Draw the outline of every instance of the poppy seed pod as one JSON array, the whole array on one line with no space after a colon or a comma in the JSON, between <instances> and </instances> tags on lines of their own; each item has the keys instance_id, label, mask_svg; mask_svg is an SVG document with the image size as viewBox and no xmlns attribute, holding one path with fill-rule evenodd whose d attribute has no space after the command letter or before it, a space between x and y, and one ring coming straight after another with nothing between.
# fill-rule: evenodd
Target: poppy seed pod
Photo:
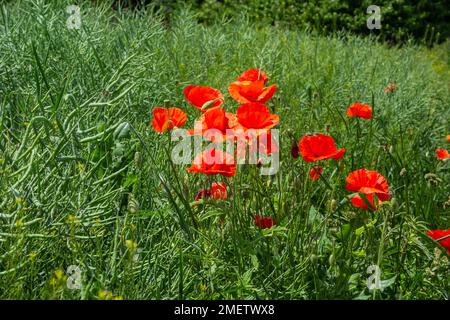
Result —
<instances>
[{"instance_id":1,"label":"poppy seed pod","mask_svg":"<svg viewBox=\"0 0 450 320\"><path fill-rule=\"evenodd\" d=\"M136 167L137 168L142 168L142 155L138 150L136 153L135 151L134 160L134 164Z\"/></svg>"}]
</instances>

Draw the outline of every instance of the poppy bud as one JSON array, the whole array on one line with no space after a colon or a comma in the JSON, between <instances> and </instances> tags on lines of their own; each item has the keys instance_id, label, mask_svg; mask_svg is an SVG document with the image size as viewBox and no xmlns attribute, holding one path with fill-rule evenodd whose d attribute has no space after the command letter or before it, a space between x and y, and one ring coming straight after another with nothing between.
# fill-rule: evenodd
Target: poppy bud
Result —
<instances>
[{"instance_id":1,"label":"poppy bud","mask_svg":"<svg viewBox=\"0 0 450 320\"><path fill-rule=\"evenodd\" d=\"M332 267L335 263L336 261L336 259L334 255L335 254L331 254L329 257L329 263Z\"/></svg>"},{"instance_id":2,"label":"poppy bud","mask_svg":"<svg viewBox=\"0 0 450 320\"><path fill-rule=\"evenodd\" d=\"M335 212L337 208L337 201L334 199L332 199L330 203L330 210L331 212Z\"/></svg>"},{"instance_id":3,"label":"poppy bud","mask_svg":"<svg viewBox=\"0 0 450 320\"><path fill-rule=\"evenodd\" d=\"M138 151L136 152L135 153L134 160L134 164L137 168L141 168L142 166L142 154Z\"/></svg>"},{"instance_id":4,"label":"poppy bud","mask_svg":"<svg viewBox=\"0 0 450 320\"><path fill-rule=\"evenodd\" d=\"M398 207L398 203L397 198L393 197L391 200L391 205L393 209L396 209Z\"/></svg>"},{"instance_id":5,"label":"poppy bud","mask_svg":"<svg viewBox=\"0 0 450 320\"><path fill-rule=\"evenodd\" d=\"M257 168L261 168L262 166L262 161L260 160L258 160L257 164Z\"/></svg>"},{"instance_id":6,"label":"poppy bud","mask_svg":"<svg viewBox=\"0 0 450 320\"><path fill-rule=\"evenodd\" d=\"M298 145L296 141L293 141L292 147L291 150L291 156L295 159L299 157L299 150Z\"/></svg>"},{"instance_id":7,"label":"poppy bud","mask_svg":"<svg viewBox=\"0 0 450 320\"><path fill-rule=\"evenodd\" d=\"M140 208L139 202L135 199L134 195L130 193L128 197L128 203L127 207L128 211L132 214L134 214L138 212Z\"/></svg>"}]
</instances>

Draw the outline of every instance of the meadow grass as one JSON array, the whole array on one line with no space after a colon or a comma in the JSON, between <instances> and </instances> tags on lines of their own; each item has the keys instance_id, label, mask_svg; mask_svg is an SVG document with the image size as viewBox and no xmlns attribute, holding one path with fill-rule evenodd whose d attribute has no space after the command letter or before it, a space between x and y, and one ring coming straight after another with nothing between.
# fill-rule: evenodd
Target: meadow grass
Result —
<instances>
[{"instance_id":1,"label":"meadow grass","mask_svg":"<svg viewBox=\"0 0 450 320\"><path fill-rule=\"evenodd\" d=\"M432 50L412 44L390 48L374 39L341 34L324 37L307 32L252 25L243 17L206 27L197 23L188 9L175 13L169 24L150 11L112 11L110 5L85 2L81 5L82 28L70 30L66 27L68 1L17 1L1 5L0 23L0 299L89 299L121 297L127 299L392 299L448 299L449 269L447 252L425 234L428 229L449 228L450 163L436 160L435 149L446 146L445 136L450 133L449 112L450 101L448 43ZM267 106L280 117L280 171L274 176L260 176L255 166L241 166L234 178L217 178L229 184L233 195L227 200L193 206L195 193L212 179L186 172L185 167L168 162L169 136L156 134L150 127L153 106L178 106L189 114L186 127L191 127L200 113L184 100L183 89L188 84L209 85L224 92L227 110L235 110L238 104L230 98L226 87L243 71L253 67L262 68L279 88ZM326 162L323 178L313 183L309 178L310 164L290 156L291 132L297 139L309 132L330 133L339 147L347 148L343 160ZM344 179L349 172L363 167L381 172L388 180L393 197L374 212L358 210L350 205ZM346 118L345 109L356 100L373 105L375 117L371 122ZM367 289L368 266L380 266L383 291ZM66 269L72 264L81 268L82 289L68 289ZM274 216L278 226L262 230L255 227L252 219L256 213ZM388 95L382 91L389 82L395 82L398 89Z\"/></svg>"}]
</instances>

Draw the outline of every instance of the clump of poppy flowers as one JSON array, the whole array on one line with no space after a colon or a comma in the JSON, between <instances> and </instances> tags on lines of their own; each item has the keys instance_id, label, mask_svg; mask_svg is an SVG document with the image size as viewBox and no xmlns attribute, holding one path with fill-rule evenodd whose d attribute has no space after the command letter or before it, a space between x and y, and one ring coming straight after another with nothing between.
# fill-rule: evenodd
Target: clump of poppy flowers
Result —
<instances>
[{"instance_id":1,"label":"clump of poppy flowers","mask_svg":"<svg viewBox=\"0 0 450 320\"><path fill-rule=\"evenodd\" d=\"M216 143L230 143L238 145L245 145L244 149L238 149L231 153L216 147L211 147L196 154L190 166L186 170L190 173L211 176L221 175L226 178L235 177L238 168L236 159L245 159L247 147L252 155L256 153L268 155L279 151L279 147L272 134L272 129L280 123L280 117L271 111L265 103L272 98L277 89L277 84L269 84L269 77L264 71L257 69L249 69L236 78L228 87L229 95L239 104L234 112L226 106L225 97L220 90L208 86L190 85L186 86L183 91L185 98L200 114L193 124L193 129L186 130L187 136L200 136L208 141ZM323 165L330 160L339 161L344 157L346 149L338 146L332 135L319 133L304 134L298 142L288 129L293 143L290 151L292 158L297 159L301 156L304 162L313 164L309 169L309 179L314 182L320 179L325 170ZM362 210L374 211L391 198L391 193L388 182L382 174L375 170L360 168L349 173L345 179L345 189L351 192L350 201L353 206ZM174 107L168 108L156 107L153 111L152 127L155 132L162 133L184 126L187 120L187 113L180 108ZM228 200L230 196L225 182L210 182L210 187L199 190L193 200ZM373 119L373 107L358 101L347 107L346 116L352 118ZM427 234L450 252L450 230L430 230ZM258 228L265 229L273 227L276 223L273 217L254 214L254 225ZM450 158L450 153L446 149L440 148L436 150L436 155L439 160L446 160ZM386 94L397 89L395 83L389 83L385 90ZM257 159L256 167L261 169L261 159ZM450 134L445 139L450 142Z\"/></svg>"},{"instance_id":2,"label":"clump of poppy flowers","mask_svg":"<svg viewBox=\"0 0 450 320\"><path fill-rule=\"evenodd\" d=\"M271 112L265 104L275 93L277 88L276 84L268 84L269 78L264 71L257 69L249 69L236 78L236 80L229 85L228 90L232 98L240 104L234 112L225 107L225 98L220 90L208 86L192 85L186 86L183 91L186 100L201 113L194 123L194 128L186 130L187 136L199 136L211 142L218 143L224 142L238 145L233 155L217 147L210 147L195 155L191 165L186 170L191 173L199 173L208 176L220 175L224 177L235 177L237 166L237 159L245 159L247 147L251 155L257 154L268 155L278 152L278 145L272 134L271 129L279 124L280 120L279 116ZM158 107L153 109L153 116L152 127L155 132L162 133L175 128L183 127L187 119L187 114L179 108L166 108ZM203 199L227 199L225 183L213 183L210 188L200 190L195 197L196 201ZM262 164L261 159L255 159L256 167L260 168Z\"/></svg>"}]
</instances>

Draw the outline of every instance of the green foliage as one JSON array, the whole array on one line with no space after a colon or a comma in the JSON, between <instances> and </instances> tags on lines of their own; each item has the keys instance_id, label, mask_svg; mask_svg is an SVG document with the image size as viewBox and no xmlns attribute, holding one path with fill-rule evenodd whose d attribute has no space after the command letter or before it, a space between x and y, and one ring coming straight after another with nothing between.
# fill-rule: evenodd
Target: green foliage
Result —
<instances>
[{"instance_id":1,"label":"green foliage","mask_svg":"<svg viewBox=\"0 0 450 320\"><path fill-rule=\"evenodd\" d=\"M306 1L292 0L202 0L189 3L198 11L199 22L212 23L225 17L231 19L242 13L246 14L251 21L268 24L288 26L293 29L311 29L326 34L327 32L345 30L360 34L368 34L373 33L379 35L382 39L397 42L404 41L412 36L421 41L428 43L438 42L450 37L450 14L448 8L448 2L444 0L431 1L423 0L406 1L402 0L382 0L378 1L362 0L353 1L319 0ZM381 30L369 30L366 25L369 15L366 11L369 5L378 5L381 9Z\"/></svg>"},{"instance_id":2,"label":"green foliage","mask_svg":"<svg viewBox=\"0 0 450 320\"><path fill-rule=\"evenodd\" d=\"M369 38L340 34L322 36L302 31L254 25L243 19L232 22L215 21L209 26L199 24L191 11L174 11L169 26L153 11L112 10L109 3L82 2L82 29L66 29L66 6L73 1L11 1L0 11L0 299L19 299L202 299L241 298L307 299L334 298L357 299L448 299L448 255L424 233L431 228L449 228L450 162L436 161L435 148L445 147L444 136L450 133L448 116L449 86L448 44L429 49L410 44L390 48ZM172 166L168 156L170 137L151 132L151 108L162 105L182 107L189 115L186 127L191 127L200 113L184 100L182 92L187 84L210 85L224 92L227 111L235 111L237 105L227 93L227 87L242 71L260 66L279 87L268 106L281 117L280 172L272 177L259 176L256 166L239 167L237 176L227 180L232 194L229 200L192 205L196 192L211 183L210 179L186 172L186 166ZM291 132L298 138L312 131L330 133L347 153L340 162L326 162L323 181L309 181L310 164L290 158ZM344 180L347 173L361 167L376 169L386 177L394 196L376 212L363 212L349 205ZM344 117L347 106L356 100L374 104L375 118L368 123ZM384 291L367 289L367 268L374 263L381 267ZM254 227L254 213L275 216L278 226L263 231ZM72 264L82 269L82 290L67 288L71 274L64 274ZM382 92L388 82L396 82L397 90L390 95Z\"/></svg>"}]
</instances>

